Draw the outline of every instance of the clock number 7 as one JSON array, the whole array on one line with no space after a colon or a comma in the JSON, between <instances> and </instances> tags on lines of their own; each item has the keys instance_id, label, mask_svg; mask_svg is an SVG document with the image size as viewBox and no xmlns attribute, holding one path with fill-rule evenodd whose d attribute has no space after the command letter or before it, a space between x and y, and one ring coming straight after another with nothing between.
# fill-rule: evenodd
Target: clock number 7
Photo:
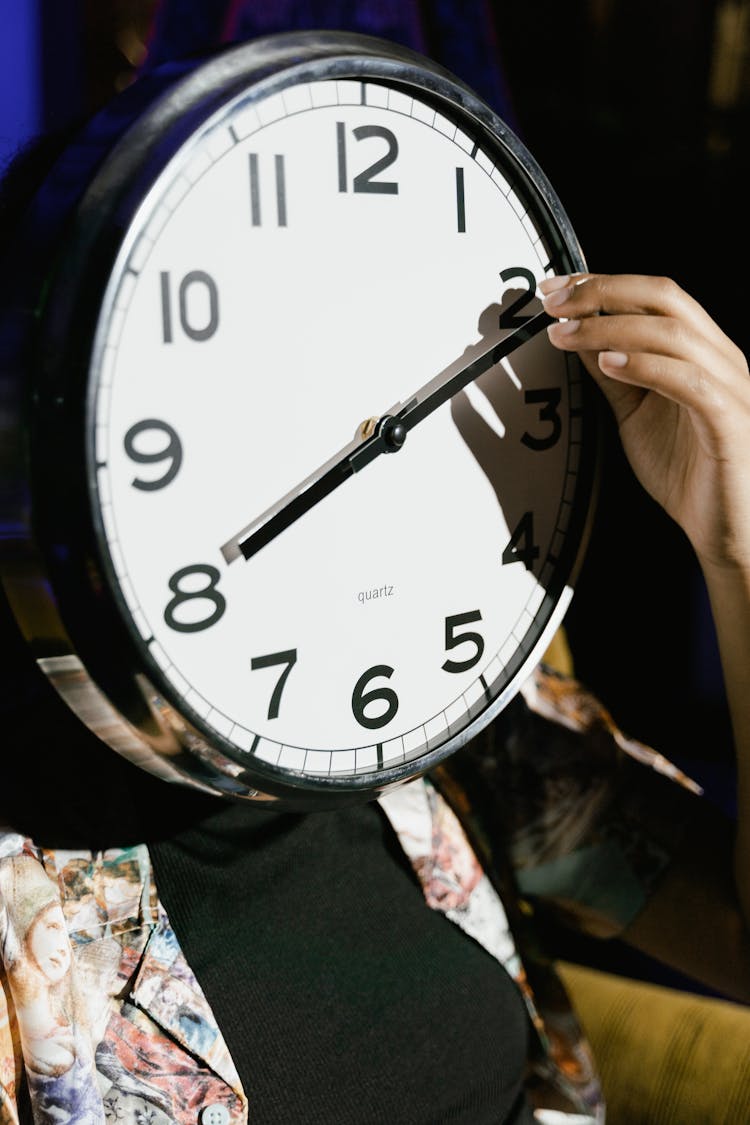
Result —
<instances>
[{"instance_id":1,"label":"clock number 7","mask_svg":"<svg viewBox=\"0 0 750 1125\"><path fill-rule=\"evenodd\" d=\"M262 669L278 665L285 665L279 677L272 693L267 715L268 720L278 718L282 694L291 669L297 660L297 650L293 649L251 658L251 670Z\"/></svg>"}]
</instances>

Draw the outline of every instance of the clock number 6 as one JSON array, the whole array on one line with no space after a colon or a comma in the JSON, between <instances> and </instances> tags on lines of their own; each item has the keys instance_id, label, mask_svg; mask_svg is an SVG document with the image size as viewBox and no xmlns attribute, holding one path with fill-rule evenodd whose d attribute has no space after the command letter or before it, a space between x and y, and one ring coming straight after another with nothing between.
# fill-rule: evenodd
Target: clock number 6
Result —
<instances>
[{"instance_id":1,"label":"clock number 6","mask_svg":"<svg viewBox=\"0 0 750 1125\"><path fill-rule=\"evenodd\" d=\"M164 619L167 625L174 630L187 633L201 631L215 624L224 614L226 607L226 599L216 588L220 578L220 572L216 567L205 564L196 564L180 568L169 580L168 585L175 595L165 608ZM213 608L207 617L194 620L184 620L176 616L176 611L187 602L197 600L210 602ZM196 587L190 580L199 575L206 580L205 585ZM187 588L183 585L187 579Z\"/></svg>"},{"instance_id":2,"label":"clock number 6","mask_svg":"<svg viewBox=\"0 0 750 1125\"><path fill-rule=\"evenodd\" d=\"M355 685L352 697L352 710L355 718L361 725L369 729L376 729L386 726L396 715L399 705L398 697L392 688L384 686L367 691L364 690L372 679L383 677L390 678L394 671L392 667L385 665L376 665L364 672ZM382 702L386 704L386 709L381 714L374 716L365 714L365 708L370 704L376 702Z\"/></svg>"},{"instance_id":3,"label":"clock number 6","mask_svg":"<svg viewBox=\"0 0 750 1125\"><path fill-rule=\"evenodd\" d=\"M297 650L293 649L257 657L251 659L251 670L267 668L278 665L286 665L278 679L272 694L267 715L268 720L278 718L282 693L291 669L297 660Z\"/></svg>"},{"instance_id":4,"label":"clock number 6","mask_svg":"<svg viewBox=\"0 0 750 1125\"><path fill-rule=\"evenodd\" d=\"M442 665L442 669L450 673L460 673L473 667L480 661L484 651L484 641L482 635L474 631L455 632L459 626L482 620L480 610L445 617L445 647L446 651L465 643L471 643L476 648L472 655L462 660L447 659Z\"/></svg>"}]
</instances>

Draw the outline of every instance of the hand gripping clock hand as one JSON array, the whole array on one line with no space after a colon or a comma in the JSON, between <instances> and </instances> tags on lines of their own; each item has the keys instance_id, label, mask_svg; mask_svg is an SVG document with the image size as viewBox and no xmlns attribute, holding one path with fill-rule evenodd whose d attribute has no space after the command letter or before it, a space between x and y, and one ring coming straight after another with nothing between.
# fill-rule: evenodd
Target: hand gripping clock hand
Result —
<instances>
[{"instance_id":1,"label":"hand gripping clock hand","mask_svg":"<svg viewBox=\"0 0 750 1125\"><path fill-rule=\"evenodd\" d=\"M224 544L220 550L228 564L241 557L250 558L350 477L382 454L396 452L403 446L407 433L460 391L553 322L553 318L543 310L467 363L465 354L441 371L406 401L397 403L365 432L366 436L358 436L283 497Z\"/></svg>"}]
</instances>

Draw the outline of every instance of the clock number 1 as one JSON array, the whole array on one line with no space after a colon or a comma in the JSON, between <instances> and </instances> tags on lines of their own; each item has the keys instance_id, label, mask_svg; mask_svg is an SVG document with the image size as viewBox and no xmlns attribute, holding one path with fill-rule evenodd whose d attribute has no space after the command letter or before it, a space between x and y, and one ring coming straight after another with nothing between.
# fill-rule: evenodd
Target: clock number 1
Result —
<instances>
[{"instance_id":1,"label":"clock number 1","mask_svg":"<svg viewBox=\"0 0 750 1125\"><path fill-rule=\"evenodd\" d=\"M208 340L215 334L219 323L219 305L218 290L215 282L209 274L201 270L192 270L183 277L178 288L178 313L179 323L183 333L191 340L201 342ZM162 330L164 344L174 342L172 285L170 272L164 270L160 275Z\"/></svg>"}]
</instances>

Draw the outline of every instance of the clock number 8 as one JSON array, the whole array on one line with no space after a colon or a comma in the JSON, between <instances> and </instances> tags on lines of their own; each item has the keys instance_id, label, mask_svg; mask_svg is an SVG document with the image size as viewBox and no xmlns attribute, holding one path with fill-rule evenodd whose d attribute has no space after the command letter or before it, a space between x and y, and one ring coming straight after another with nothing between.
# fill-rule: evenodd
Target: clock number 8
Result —
<instances>
[{"instance_id":1,"label":"clock number 8","mask_svg":"<svg viewBox=\"0 0 750 1125\"><path fill-rule=\"evenodd\" d=\"M196 564L180 568L169 580L168 585L175 595L167 605L164 611L164 619L167 625L174 630L187 633L201 631L215 624L224 614L226 607L226 599L216 588L221 574L216 567L204 564ZM194 620L184 620L176 617L176 611L188 601L201 600L210 602L213 608L208 616ZM202 575L206 580L206 584L197 588L189 580L196 575ZM182 583L187 579L187 589Z\"/></svg>"},{"instance_id":2,"label":"clock number 8","mask_svg":"<svg viewBox=\"0 0 750 1125\"><path fill-rule=\"evenodd\" d=\"M369 729L376 729L386 726L396 715L399 705L398 697L392 688L384 686L367 691L364 690L371 680L381 676L390 678L394 671L392 667L385 665L376 665L364 672L355 685L352 697L352 710L355 718L361 725ZM370 704L378 701L386 703L386 709L381 714L374 716L365 715L365 708Z\"/></svg>"}]
</instances>

